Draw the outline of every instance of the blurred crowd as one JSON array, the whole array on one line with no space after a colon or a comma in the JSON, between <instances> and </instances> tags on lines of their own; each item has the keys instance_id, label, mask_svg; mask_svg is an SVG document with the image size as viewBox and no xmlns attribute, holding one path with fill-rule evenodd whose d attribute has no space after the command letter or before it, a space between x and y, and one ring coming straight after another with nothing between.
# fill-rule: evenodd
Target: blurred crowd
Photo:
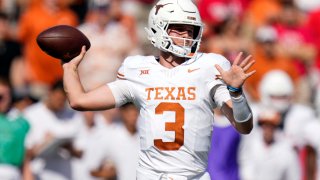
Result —
<instances>
[{"instance_id":1,"label":"blurred crowd","mask_svg":"<svg viewBox=\"0 0 320 180\"><path fill-rule=\"evenodd\" d=\"M133 104L127 104L120 108L105 111L79 112L70 109L63 88L61 62L43 53L36 43L36 37L42 31L55 25L64 24L76 27L88 37L92 45L79 67L79 75L85 90L90 90L116 79L117 70L128 55L157 55L155 50L147 39L144 27L147 27L149 11L156 0L0 0L0 180L22 179L65 180L116 179L123 180L134 179L138 156L139 144L136 127L138 111ZM211 151L209 155L208 171L213 180L320 180L320 0L195 0L204 23L204 31L201 43L201 51L222 54L231 62L240 51L252 55L256 62L253 68L257 71L245 84L243 89L251 105L255 121L254 130L250 135L240 136L222 114L216 109Z\"/></svg>"}]
</instances>

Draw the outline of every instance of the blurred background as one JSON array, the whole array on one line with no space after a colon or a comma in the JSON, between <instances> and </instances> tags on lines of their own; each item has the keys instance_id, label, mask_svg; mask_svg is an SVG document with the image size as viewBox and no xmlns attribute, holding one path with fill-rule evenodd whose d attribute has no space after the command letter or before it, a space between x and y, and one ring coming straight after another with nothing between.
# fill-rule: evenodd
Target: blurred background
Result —
<instances>
[{"instance_id":1,"label":"blurred background","mask_svg":"<svg viewBox=\"0 0 320 180\"><path fill-rule=\"evenodd\" d=\"M135 171L138 157L139 141L136 130L138 111L132 104L127 104L120 108L101 112L76 112L68 107L61 80L62 76L61 62L46 55L36 44L36 36L44 30L55 25L64 24L76 27L88 37L91 43L91 47L79 67L80 78L85 90L90 90L116 79L116 73L125 57L132 55L156 55L157 51L147 39L144 29L147 25L149 12L156 0L0 0L0 180L19 179L68 180L115 179L126 180L135 179ZM209 155L208 171L213 180L320 180L320 0L195 0L204 23L204 30L200 48L202 52L222 54L231 62L240 51L252 55L256 62L254 68L258 71L244 84L244 92L252 107L254 119L254 130L250 135L242 136L237 133L219 110L215 110L215 118L211 149Z\"/></svg>"}]
</instances>

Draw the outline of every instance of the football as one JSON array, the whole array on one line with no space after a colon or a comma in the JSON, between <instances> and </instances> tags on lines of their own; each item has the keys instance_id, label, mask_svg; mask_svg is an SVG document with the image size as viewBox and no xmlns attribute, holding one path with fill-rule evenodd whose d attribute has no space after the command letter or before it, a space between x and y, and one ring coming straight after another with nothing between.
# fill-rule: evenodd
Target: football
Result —
<instances>
[{"instance_id":1,"label":"football","mask_svg":"<svg viewBox=\"0 0 320 180\"><path fill-rule=\"evenodd\" d=\"M38 35L36 40L38 45L41 49L43 51L47 54L53 57L61 60L65 62L68 62L75 57L80 54L82 46L86 45L86 50L88 50L89 49L91 45L89 40L82 32L75 28L71 26L65 25L57 25L59 26L54 26L43 31Z\"/></svg>"}]
</instances>

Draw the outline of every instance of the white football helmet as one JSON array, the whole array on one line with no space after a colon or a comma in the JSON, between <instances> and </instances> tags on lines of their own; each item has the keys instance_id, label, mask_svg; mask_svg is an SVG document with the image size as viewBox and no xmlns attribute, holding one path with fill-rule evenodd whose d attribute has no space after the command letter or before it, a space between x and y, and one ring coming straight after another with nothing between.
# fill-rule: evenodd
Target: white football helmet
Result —
<instances>
[{"instance_id":1,"label":"white football helmet","mask_svg":"<svg viewBox=\"0 0 320 180\"><path fill-rule=\"evenodd\" d=\"M278 111L279 112L284 112L290 107L292 98L294 94L294 86L292 80L289 75L285 72L281 70L273 70L264 75L260 84L259 91L261 99L262 104L263 104L268 107L272 108Z\"/></svg>"},{"instance_id":2,"label":"white football helmet","mask_svg":"<svg viewBox=\"0 0 320 180\"><path fill-rule=\"evenodd\" d=\"M179 57L184 57L191 58L197 52L199 48L203 30L203 24L198 10L194 3L190 0L159 0L156 4L151 10L149 15L148 28L145 28L148 34L148 38L155 47L167 52L170 52L175 55ZM194 34L193 39L189 39L183 38L184 42L188 41L192 41L192 46L179 46L174 44L171 37L168 35L167 31L170 24L179 24L194 25Z\"/></svg>"}]
</instances>

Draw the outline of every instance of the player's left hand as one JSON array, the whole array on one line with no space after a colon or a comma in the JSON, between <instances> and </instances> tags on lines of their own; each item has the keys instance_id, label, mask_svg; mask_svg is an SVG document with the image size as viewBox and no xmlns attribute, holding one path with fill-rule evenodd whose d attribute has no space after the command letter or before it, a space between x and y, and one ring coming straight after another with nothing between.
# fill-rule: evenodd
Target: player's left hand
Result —
<instances>
[{"instance_id":1,"label":"player's left hand","mask_svg":"<svg viewBox=\"0 0 320 180\"><path fill-rule=\"evenodd\" d=\"M220 73L220 77L219 78L223 80L227 85L237 88L241 88L246 79L253 75L256 71L257 70L254 70L250 72L247 73L248 69L256 62L250 58L252 58L252 56L251 55L247 56L243 61L242 58L243 53L241 52L240 52L234 61L230 69L226 71L219 66L220 65L215 65L215 66Z\"/></svg>"}]
</instances>

